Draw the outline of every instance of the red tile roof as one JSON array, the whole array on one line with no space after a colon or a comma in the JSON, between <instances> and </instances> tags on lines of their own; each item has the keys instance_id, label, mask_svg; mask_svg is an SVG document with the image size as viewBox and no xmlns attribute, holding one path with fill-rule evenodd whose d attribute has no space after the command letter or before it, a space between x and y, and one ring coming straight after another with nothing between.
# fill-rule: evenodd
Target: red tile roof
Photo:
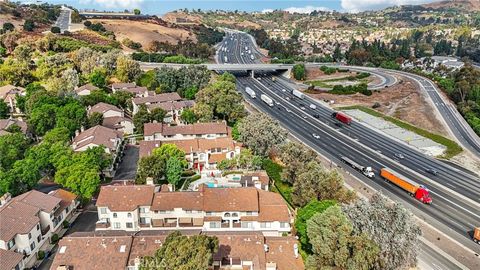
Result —
<instances>
[{"instance_id":1,"label":"red tile roof","mask_svg":"<svg viewBox=\"0 0 480 270\"><path fill-rule=\"evenodd\" d=\"M180 134L187 135L195 135L218 134L228 134L228 129L225 123L213 123L197 123L189 125L173 126L169 126L165 124L157 123L146 123L144 126L144 136L150 136L156 133L160 133L165 136Z\"/></svg>"},{"instance_id":2,"label":"red tile roof","mask_svg":"<svg viewBox=\"0 0 480 270\"><path fill-rule=\"evenodd\" d=\"M119 108L113 105L101 102L100 102L92 106L88 112L90 114L97 112L103 114L108 111L110 110L122 113L124 112Z\"/></svg>"},{"instance_id":3,"label":"red tile roof","mask_svg":"<svg viewBox=\"0 0 480 270\"><path fill-rule=\"evenodd\" d=\"M0 270L10 270L15 269L16 266L19 265L23 258L23 254L19 253L9 250L0 249Z\"/></svg>"},{"instance_id":4,"label":"red tile roof","mask_svg":"<svg viewBox=\"0 0 480 270\"><path fill-rule=\"evenodd\" d=\"M123 134L121 132L102 126L98 125L84 131L74 138L73 143L74 150L78 149L89 144L102 145L108 148L112 151L116 150L114 140L123 138Z\"/></svg>"},{"instance_id":5,"label":"red tile roof","mask_svg":"<svg viewBox=\"0 0 480 270\"><path fill-rule=\"evenodd\" d=\"M166 93L158 94L153 96L141 97L134 98L133 97L132 102L138 105L142 104L151 103L151 104L156 103L162 103L174 101L178 101L182 100L182 99L178 93L174 92L171 93Z\"/></svg>"},{"instance_id":6,"label":"red tile roof","mask_svg":"<svg viewBox=\"0 0 480 270\"><path fill-rule=\"evenodd\" d=\"M138 206L148 206L152 205L153 196L154 196L155 187L148 185L135 185L131 186L102 186L97 201L96 205L99 207L108 207L112 211L131 211L135 210Z\"/></svg>"},{"instance_id":7,"label":"red tile roof","mask_svg":"<svg viewBox=\"0 0 480 270\"><path fill-rule=\"evenodd\" d=\"M40 221L38 215L40 208L28 204L23 202L18 201L14 201L12 200L0 208L0 218L1 222L0 231L0 239L4 241L8 241L12 239L16 234L26 234L30 232Z\"/></svg>"}]
</instances>

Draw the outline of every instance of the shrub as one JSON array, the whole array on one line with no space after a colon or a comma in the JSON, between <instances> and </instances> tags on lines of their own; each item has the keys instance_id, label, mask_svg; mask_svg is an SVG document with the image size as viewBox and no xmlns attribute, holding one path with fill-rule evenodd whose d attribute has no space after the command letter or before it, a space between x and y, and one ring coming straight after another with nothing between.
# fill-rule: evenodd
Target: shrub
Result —
<instances>
[{"instance_id":1,"label":"shrub","mask_svg":"<svg viewBox=\"0 0 480 270\"><path fill-rule=\"evenodd\" d=\"M305 65L301 64L298 64L294 65L292 70L293 76L296 80L304 80L306 77L306 72Z\"/></svg>"},{"instance_id":2,"label":"shrub","mask_svg":"<svg viewBox=\"0 0 480 270\"><path fill-rule=\"evenodd\" d=\"M53 234L51 237L51 242L52 244L56 244L59 240L59 238L58 234Z\"/></svg>"},{"instance_id":3,"label":"shrub","mask_svg":"<svg viewBox=\"0 0 480 270\"><path fill-rule=\"evenodd\" d=\"M37 253L37 259L39 260L43 260L45 257L45 252L43 250L39 250Z\"/></svg>"},{"instance_id":4,"label":"shrub","mask_svg":"<svg viewBox=\"0 0 480 270\"><path fill-rule=\"evenodd\" d=\"M63 226L63 228L67 228L71 225L70 224L67 220L64 220L62 224Z\"/></svg>"},{"instance_id":5,"label":"shrub","mask_svg":"<svg viewBox=\"0 0 480 270\"><path fill-rule=\"evenodd\" d=\"M35 26L35 24L33 20L27 19L24 23L23 28L25 31L29 31L30 32L34 30Z\"/></svg>"},{"instance_id":6,"label":"shrub","mask_svg":"<svg viewBox=\"0 0 480 270\"><path fill-rule=\"evenodd\" d=\"M84 22L84 27L85 25L88 29L92 24L92 22L87 20L87 21Z\"/></svg>"},{"instance_id":7,"label":"shrub","mask_svg":"<svg viewBox=\"0 0 480 270\"><path fill-rule=\"evenodd\" d=\"M325 75L330 75L337 72L338 70L338 69L333 67L321 66L320 69Z\"/></svg>"},{"instance_id":8,"label":"shrub","mask_svg":"<svg viewBox=\"0 0 480 270\"><path fill-rule=\"evenodd\" d=\"M59 27L55 26L53 27L51 27L51 32L53 33L57 33L55 34L61 33L61 29Z\"/></svg>"}]
</instances>

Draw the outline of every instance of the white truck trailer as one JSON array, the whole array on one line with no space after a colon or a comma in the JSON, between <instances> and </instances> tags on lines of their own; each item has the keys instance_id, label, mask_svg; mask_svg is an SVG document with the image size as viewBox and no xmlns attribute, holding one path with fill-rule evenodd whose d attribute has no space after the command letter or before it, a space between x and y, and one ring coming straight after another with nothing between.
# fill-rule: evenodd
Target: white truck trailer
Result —
<instances>
[{"instance_id":1,"label":"white truck trailer","mask_svg":"<svg viewBox=\"0 0 480 270\"><path fill-rule=\"evenodd\" d=\"M261 94L261 100L263 101L271 107L275 106L274 105L273 100L269 97L267 95Z\"/></svg>"},{"instance_id":2,"label":"white truck trailer","mask_svg":"<svg viewBox=\"0 0 480 270\"><path fill-rule=\"evenodd\" d=\"M375 175L371 167L368 166L368 167L363 166L357 163L351 159L343 156L341 159L343 162L349 165L353 168L359 171L366 176L370 178L373 178Z\"/></svg>"},{"instance_id":3,"label":"white truck trailer","mask_svg":"<svg viewBox=\"0 0 480 270\"><path fill-rule=\"evenodd\" d=\"M301 99L305 98L304 97L304 94L303 93L299 91L294 89L292 92L293 95Z\"/></svg>"},{"instance_id":4,"label":"white truck trailer","mask_svg":"<svg viewBox=\"0 0 480 270\"><path fill-rule=\"evenodd\" d=\"M250 87L246 87L246 88L245 90L248 95L252 98L256 98L256 94Z\"/></svg>"}]
</instances>

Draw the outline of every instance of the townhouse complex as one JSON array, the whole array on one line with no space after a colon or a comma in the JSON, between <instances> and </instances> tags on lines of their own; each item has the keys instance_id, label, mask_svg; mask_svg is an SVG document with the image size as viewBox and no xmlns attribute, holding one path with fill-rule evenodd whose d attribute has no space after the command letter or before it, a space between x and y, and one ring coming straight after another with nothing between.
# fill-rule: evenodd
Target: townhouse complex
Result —
<instances>
[{"instance_id":1,"label":"townhouse complex","mask_svg":"<svg viewBox=\"0 0 480 270\"><path fill-rule=\"evenodd\" d=\"M51 270L64 270L68 269L87 270L104 269L107 264L109 269L139 270L143 256L154 256L156 251L162 246L168 234L159 232L154 235L143 232L128 235L117 232L106 234L96 233L75 233L62 239L59 243L59 249L51 266ZM218 237L219 243L219 249L213 256L213 261L207 270L234 269L263 270L296 270L305 269L298 251L298 245L296 240L293 236L283 237L277 237L265 236L258 232L208 232L190 231L183 234L190 236L201 234Z\"/></svg>"},{"instance_id":2,"label":"townhouse complex","mask_svg":"<svg viewBox=\"0 0 480 270\"><path fill-rule=\"evenodd\" d=\"M102 186L97 202L98 216L97 230L114 230L135 231L158 230L197 230L206 232L235 231L261 232L267 236L280 236L290 232L293 217L282 197L278 194L253 187L223 188L208 188L202 185L198 191L187 191L173 192L166 184L161 188L151 185L132 185L128 186Z\"/></svg>"},{"instance_id":3,"label":"townhouse complex","mask_svg":"<svg viewBox=\"0 0 480 270\"><path fill-rule=\"evenodd\" d=\"M49 244L52 236L62 229L64 221L69 221L78 205L77 196L72 193L62 189L58 189L48 194L33 190L13 198L7 193L0 198L0 253L1 269L23 269L32 266L36 260L37 254L44 246Z\"/></svg>"}]
</instances>

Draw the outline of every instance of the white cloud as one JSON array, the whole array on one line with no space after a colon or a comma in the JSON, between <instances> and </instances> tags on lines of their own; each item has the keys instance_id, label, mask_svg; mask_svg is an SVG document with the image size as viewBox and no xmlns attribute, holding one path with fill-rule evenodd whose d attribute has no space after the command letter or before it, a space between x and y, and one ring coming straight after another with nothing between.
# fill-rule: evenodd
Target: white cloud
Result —
<instances>
[{"instance_id":1,"label":"white cloud","mask_svg":"<svg viewBox=\"0 0 480 270\"><path fill-rule=\"evenodd\" d=\"M348 12L358 12L368 10L376 10L392 6L405 5L413 5L420 4L437 1L441 0L341 0L341 5L344 10Z\"/></svg>"},{"instance_id":2,"label":"white cloud","mask_svg":"<svg viewBox=\"0 0 480 270\"><path fill-rule=\"evenodd\" d=\"M284 9L286 11L290 13L299 13L308 14L314 11L328 11L331 9L324 7L310 6L307 6L303 7L291 7Z\"/></svg>"},{"instance_id":3,"label":"white cloud","mask_svg":"<svg viewBox=\"0 0 480 270\"><path fill-rule=\"evenodd\" d=\"M274 11L273 9L265 9L260 12L264 13L270 13Z\"/></svg>"},{"instance_id":4,"label":"white cloud","mask_svg":"<svg viewBox=\"0 0 480 270\"><path fill-rule=\"evenodd\" d=\"M140 5L144 0L80 0L80 3L85 4L93 3L104 7L107 8L116 8L127 9L138 8Z\"/></svg>"}]
</instances>

